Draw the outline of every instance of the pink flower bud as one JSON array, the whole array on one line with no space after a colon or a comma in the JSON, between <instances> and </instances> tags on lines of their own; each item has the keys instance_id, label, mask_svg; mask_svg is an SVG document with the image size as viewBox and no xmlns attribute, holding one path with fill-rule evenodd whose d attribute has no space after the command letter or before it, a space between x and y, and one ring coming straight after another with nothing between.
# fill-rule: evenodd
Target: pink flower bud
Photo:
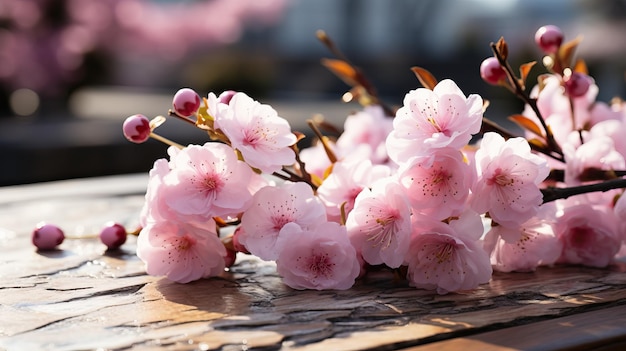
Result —
<instances>
[{"instance_id":1,"label":"pink flower bud","mask_svg":"<svg viewBox=\"0 0 626 351\"><path fill-rule=\"evenodd\" d=\"M193 90L189 88L183 88L178 90L174 97L172 102L175 113L183 117L189 117L194 115L199 109L201 104L201 100L198 94Z\"/></svg>"},{"instance_id":2,"label":"pink flower bud","mask_svg":"<svg viewBox=\"0 0 626 351\"><path fill-rule=\"evenodd\" d=\"M117 249L126 242L127 237L127 233L125 228L120 224L112 222L108 222L105 226L100 233L99 237L102 243L106 245L108 249Z\"/></svg>"},{"instance_id":3,"label":"pink flower bud","mask_svg":"<svg viewBox=\"0 0 626 351\"><path fill-rule=\"evenodd\" d=\"M60 228L55 225L44 223L46 222L40 222L36 227L32 234L32 243L40 250L51 250L55 248L63 242L65 238L64 232Z\"/></svg>"},{"instance_id":4,"label":"pink flower bud","mask_svg":"<svg viewBox=\"0 0 626 351\"><path fill-rule=\"evenodd\" d=\"M538 29L535 35L535 41L541 50L548 54L553 54L557 52L564 40L564 36L560 28L556 26L552 25L546 25Z\"/></svg>"},{"instance_id":5,"label":"pink flower bud","mask_svg":"<svg viewBox=\"0 0 626 351\"><path fill-rule=\"evenodd\" d=\"M220 103L229 104L231 100L234 96L236 93L237 92L232 90L228 90L223 92L218 96L218 100Z\"/></svg>"},{"instance_id":6,"label":"pink flower bud","mask_svg":"<svg viewBox=\"0 0 626 351\"><path fill-rule=\"evenodd\" d=\"M489 57L482 62L480 68L480 74L482 79L488 83L493 85L497 85L500 81L506 79L506 73L498 61L496 57Z\"/></svg>"},{"instance_id":7,"label":"pink flower bud","mask_svg":"<svg viewBox=\"0 0 626 351\"><path fill-rule=\"evenodd\" d=\"M588 91L590 87L592 82L591 78L587 75L579 72L574 72L570 75L566 75L563 80L565 89L567 95L574 98L584 96Z\"/></svg>"},{"instance_id":8,"label":"pink flower bud","mask_svg":"<svg viewBox=\"0 0 626 351\"><path fill-rule=\"evenodd\" d=\"M126 138L130 141L134 143L143 143L149 138L151 131L149 120L146 116L140 114L136 114L128 117L123 124L123 133Z\"/></svg>"}]
</instances>

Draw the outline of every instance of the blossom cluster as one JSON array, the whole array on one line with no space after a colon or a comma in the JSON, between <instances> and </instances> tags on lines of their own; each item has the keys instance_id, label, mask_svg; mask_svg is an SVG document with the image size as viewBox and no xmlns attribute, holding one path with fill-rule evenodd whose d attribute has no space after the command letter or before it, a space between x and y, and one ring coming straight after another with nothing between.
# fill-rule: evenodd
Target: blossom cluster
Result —
<instances>
[{"instance_id":1,"label":"blossom cluster","mask_svg":"<svg viewBox=\"0 0 626 351\"><path fill-rule=\"evenodd\" d=\"M626 144L618 137L626 127L626 104L617 101L611 105L595 101L598 86L585 74L573 91L571 80L573 69L553 46L544 51L560 65L551 66L528 96L522 94L527 72L517 79L506 62L505 42L501 39L481 73L487 82L503 85L526 99L527 108L514 119L528 131L524 137L515 137L494 124L485 125L486 102L477 94L466 95L452 79L437 81L423 69L415 70L425 87L409 91L397 111L385 107L359 83L363 77L356 75L356 90L370 102L346 119L342 134L335 139L323 136L311 122L320 140L302 151L296 146L301 137L273 107L260 103L242 92L209 93L203 100L190 89L182 89L174 98L172 115L183 119L206 131L212 140L203 145L171 145L168 159L158 159L150 173L137 250L149 273L183 283L220 274L235 262L236 253L252 254L264 260L273 261L285 284L296 289L349 289L372 267L383 266L404 275L411 286L443 293L472 289L490 281L493 271L531 271L540 266L564 263L603 267L611 263L621 249L626 231L626 198L622 197L622 185L591 191L584 186L617 179L626 167ZM132 141L144 141L160 122L135 114L125 124L125 132ZM583 190L547 198L557 189Z\"/></svg>"}]
</instances>

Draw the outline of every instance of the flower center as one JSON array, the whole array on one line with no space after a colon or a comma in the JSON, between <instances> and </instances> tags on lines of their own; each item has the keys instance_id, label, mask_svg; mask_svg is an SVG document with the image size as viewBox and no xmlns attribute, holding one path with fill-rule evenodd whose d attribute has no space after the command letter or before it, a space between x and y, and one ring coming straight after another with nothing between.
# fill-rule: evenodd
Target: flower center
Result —
<instances>
[{"instance_id":1,"label":"flower center","mask_svg":"<svg viewBox=\"0 0 626 351\"><path fill-rule=\"evenodd\" d=\"M381 246L381 249L385 249L390 246L395 233L397 230L395 221L398 219L398 215L395 213L391 214L387 214L386 216L378 218L375 220L378 225L373 228L372 230L367 233L368 239L366 240L372 242L373 247Z\"/></svg>"},{"instance_id":2,"label":"flower center","mask_svg":"<svg viewBox=\"0 0 626 351\"><path fill-rule=\"evenodd\" d=\"M172 244L178 252L179 251L186 251L190 248L196 243L195 239L187 235L184 236L179 238L176 238Z\"/></svg>"},{"instance_id":3,"label":"flower center","mask_svg":"<svg viewBox=\"0 0 626 351\"><path fill-rule=\"evenodd\" d=\"M439 132L443 131L442 130L440 126L438 125L437 121L433 118L427 118L428 122Z\"/></svg>"},{"instance_id":4,"label":"flower center","mask_svg":"<svg viewBox=\"0 0 626 351\"><path fill-rule=\"evenodd\" d=\"M491 178L487 179L487 184L489 185L493 185L495 184L499 186L505 186L512 185L515 181L514 179L504 172L501 168L497 168Z\"/></svg>"},{"instance_id":5,"label":"flower center","mask_svg":"<svg viewBox=\"0 0 626 351\"><path fill-rule=\"evenodd\" d=\"M588 247L589 243L589 240L593 233L592 229L586 226L580 227L575 227L570 230L570 234L571 240L572 245L576 247Z\"/></svg>"},{"instance_id":6,"label":"flower center","mask_svg":"<svg viewBox=\"0 0 626 351\"><path fill-rule=\"evenodd\" d=\"M258 144L259 140L263 140L263 135L256 130L251 130L253 131L244 131L244 133L243 144L247 146L254 145Z\"/></svg>"},{"instance_id":7,"label":"flower center","mask_svg":"<svg viewBox=\"0 0 626 351\"><path fill-rule=\"evenodd\" d=\"M316 279L321 276L328 277L332 275L332 267L335 265L326 253L321 254L316 254L311 257L308 262L308 267L309 271L313 274Z\"/></svg>"},{"instance_id":8,"label":"flower center","mask_svg":"<svg viewBox=\"0 0 626 351\"><path fill-rule=\"evenodd\" d=\"M216 179L213 177L208 177L210 178L205 178L203 183L204 187L207 191L213 191L218 187L218 183Z\"/></svg>"},{"instance_id":9,"label":"flower center","mask_svg":"<svg viewBox=\"0 0 626 351\"><path fill-rule=\"evenodd\" d=\"M440 263L448 262L453 254L455 248L453 244L449 243L444 243L446 244L441 245L435 253L435 256L437 260L437 263L442 264Z\"/></svg>"},{"instance_id":10,"label":"flower center","mask_svg":"<svg viewBox=\"0 0 626 351\"><path fill-rule=\"evenodd\" d=\"M444 188L448 186L448 182L452 179L452 175L448 173L449 172L443 169L439 169L432 174L431 183L432 187L440 187Z\"/></svg>"},{"instance_id":11,"label":"flower center","mask_svg":"<svg viewBox=\"0 0 626 351\"><path fill-rule=\"evenodd\" d=\"M281 216L276 216L272 217L272 221L274 225L274 229L278 231L286 224L293 221L292 220L292 219L284 214L279 215Z\"/></svg>"},{"instance_id":12,"label":"flower center","mask_svg":"<svg viewBox=\"0 0 626 351\"><path fill-rule=\"evenodd\" d=\"M218 175L214 174L207 174L200 177L198 184L197 182L197 187L198 191L206 196L211 197L215 197L220 190L223 184L223 182Z\"/></svg>"}]
</instances>

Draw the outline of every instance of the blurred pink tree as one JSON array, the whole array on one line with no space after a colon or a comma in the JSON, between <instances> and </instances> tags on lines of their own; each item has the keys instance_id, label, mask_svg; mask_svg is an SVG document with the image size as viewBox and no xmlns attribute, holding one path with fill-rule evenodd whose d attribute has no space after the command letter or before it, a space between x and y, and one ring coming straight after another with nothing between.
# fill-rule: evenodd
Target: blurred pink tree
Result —
<instances>
[{"instance_id":1,"label":"blurred pink tree","mask_svg":"<svg viewBox=\"0 0 626 351\"><path fill-rule=\"evenodd\" d=\"M63 96L71 86L81 82L85 74L86 61L91 54L98 53L108 60L124 57L159 59L177 61L196 48L204 48L231 43L239 39L247 25L266 26L276 22L280 17L288 0L190 0L168 1L140 0L1 0L0 5L0 82L7 93L20 88L30 89L44 96L53 97Z\"/></svg>"}]
</instances>

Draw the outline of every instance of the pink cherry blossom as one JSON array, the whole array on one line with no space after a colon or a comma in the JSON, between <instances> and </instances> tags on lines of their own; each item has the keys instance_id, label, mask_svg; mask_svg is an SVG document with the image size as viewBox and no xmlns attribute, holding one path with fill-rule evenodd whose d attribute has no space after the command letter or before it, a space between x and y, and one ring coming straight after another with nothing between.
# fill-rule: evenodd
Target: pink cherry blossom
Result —
<instances>
[{"instance_id":1,"label":"pink cherry blossom","mask_svg":"<svg viewBox=\"0 0 626 351\"><path fill-rule=\"evenodd\" d=\"M408 249L411 231L411 207L404 193L406 191L397 183L388 178L377 181L372 185L372 189L364 188L356 198L354 208L347 217L346 226L350 238L353 244L362 255L365 261L370 264L377 265L383 263L392 268L396 268L402 265Z\"/></svg>"},{"instance_id":2,"label":"pink cherry blossom","mask_svg":"<svg viewBox=\"0 0 626 351\"><path fill-rule=\"evenodd\" d=\"M440 148L432 151L432 155L417 156L402 165L398 171L399 183L404 187L414 209L419 212L431 216L435 219L442 220L458 213L465 207L469 192L475 178L471 167L464 162L463 155L459 150L450 148Z\"/></svg>"},{"instance_id":3,"label":"pink cherry blossom","mask_svg":"<svg viewBox=\"0 0 626 351\"><path fill-rule=\"evenodd\" d=\"M569 144L565 144L563 148L566 162L565 183L570 186L575 185L580 185L582 182L579 177L587 168L595 168L607 170L620 170L625 168L626 164L623 156L615 150L613 139L608 136L599 136L594 138L590 138L581 145L576 148Z\"/></svg>"},{"instance_id":4,"label":"pink cherry blossom","mask_svg":"<svg viewBox=\"0 0 626 351\"><path fill-rule=\"evenodd\" d=\"M342 154L351 154L356 147L367 147L367 158L371 160L373 164L385 164L388 160L385 142L388 135L393 128L393 119L386 116L381 106L375 105L366 107L361 111L357 112L347 117L344 124L344 130L337 140L337 147L342 150Z\"/></svg>"},{"instance_id":5,"label":"pink cherry blossom","mask_svg":"<svg viewBox=\"0 0 626 351\"><path fill-rule=\"evenodd\" d=\"M172 146L166 149L171 161L164 159L159 159L155 161L152 168L149 173L149 179L147 189L145 196L145 201L140 216L140 223L143 228L149 223L165 220L168 218L175 219L178 215L175 210L168 207L164 200L162 187L165 187L164 182L164 177L171 172L171 167L175 164L173 161L181 151L179 148Z\"/></svg>"},{"instance_id":6,"label":"pink cherry blossom","mask_svg":"<svg viewBox=\"0 0 626 351\"><path fill-rule=\"evenodd\" d=\"M327 209L328 219L339 222L341 218L341 208L343 205L346 215L350 212L354 206L354 200L363 188L370 186L375 181L387 177L390 173L389 167L382 165L373 165L369 159L366 159L355 162L345 161L336 162L333 166L332 172L324 181L317 191L318 196L325 205Z\"/></svg>"},{"instance_id":7,"label":"pink cherry blossom","mask_svg":"<svg viewBox=\"0 0 626 351\"><path fill-rule=\"evenodd\" d=\"M169 279L181 283L185 283L203 278L220 275L224 270L226 250L219 239L215 230L215 223L212 219L202 224L171 221L162 221L150 224L142 229L137 242L137 255L145 264L147 273L154 276L165 276Z\"/></svg>"},{"instance_id":8,"label":"pink cherry blossom","mask_svg":"<svg viewBox=\"0 0 626 351\"><path fill-rule=\"evenodd\" d=\"M330 289L343 290L348 289L354 285L356 278L360 275L361 266L355 250L348 238L345 227L333 222L325 222L312 229L304 229L294 223L287 223L280 232L284 244L277 260L277 271L283 278L284 283L295 289L314 289L319 290Z\"/></svg>"},{"instance_id":9,"label":"pink cherry blossom","mask_svg":"<svg viewBox=\"0 0 626 351\"><path fill-rule=\"evenodd\" d=\"M614 205L613 212L617 219L620 224L622 224L626 225L626 196L622 193L618 198ZM624 232L625 234L626 236L626 232Z\"/></svg>"},{"instance_id":10,"label":"pink cherry blossom","mask_svg":"<svg viewBox=\"0 0 626 351\"><path fill-rule=\"evenodd\" d=\"M472 135L479 132L482 121L483 112L482 99L479 95L472 94L467 98L452 80L447 79L438 83L433 90L422 88L410 91L405 97L403 106L397 111L393 124L394 129L389 135L386 141L386 145L390 158L396 162L401 163L418 154L426 154L431 150L435 148L449 147L459 149L466 145L470 140Z\"/></svg>"},{"instance_id":11,"label":"pink cherry blossom","mask_svg":"<svg viewBox=\"0 0 626 351\"><path fill-rule=\"evenodd\" d=\"M169 173L170 169L168 161L165 159L157 159L154 163L152 168L149 173L149 179L145 196L145 200L140 215L140 223L142 227L146 227L150 223L163 220L165 216L158 210L165 207L158 204L161 200L159 189L163 186L163 177Z\"/></svg>"},{"instance_id":12,"label":"pink cherry blossom","mask_svg":"<svg viewBox=\"0 0 626 351\"><path fill-rule=\"evenodd\" d=\"M539 186L549 173L549 168L544 158L532 154L528 142L522 138L512 138L505 141L503 137L496 133L485 133L480 145L480 149L475 153L475 163L477 174L477 179L472 191L471 205L474 210L480 213L488 212L493 220L500 224L510 227L518 226L536 214L539 206L542 202L543 196L540 190Z\"/></svg>"},{"instance_id":13,"label":"pink cherry blossom","mask_svg":"<svg viewBox=\"0 0 626 351\"><path fill-rule=\"evenodd\" d=\"M265 260L275 260L278 256L277 242L280 230L288 223L294 223L303 228L316 227L319 223L326 222L326 214L324 206L314 194L312 189L308 184L301 182L285 182L278 186L270 186L260 189L253 197L252 204L243 215L241 221L242 232L238 239L251 253Z\"/></svg>"},{"instance_id":14,"label":"pink cherry blossom","mask_svg":"<svg viewBox=\"0 0 626 351\"><path fill-rule=\"evenodd\" d=\"M607 136L611 138L613 142L615 150L621 154L622 156L626 158L626 138L622 137L626 134L626 123L620 120L611 119L603 121L596 124L589 130L590 136L593 139L598 138L602 136Z\"/></svg>"},{"instance_id":15,"label":"pink cherry blossom","mask_svg":"<svg viewBox=\"0 0 626 351\"><path fill-rule=\"evenodd\" d=\"M251 180L253 172L246 164L238 160L236 155L232 149L226 145L210 141L202 146L190 145L179 152L170 162L171 171L163 177L163 186L159 189L163 201L159 204L168 208L161 213L168 213L180 219L193 220L207 220L216 216L235 216L246 209L252 199L252 195L248 186Z\"/></svg>"},{"instance_id":16,"label":"pink cherry blossom","mask_svg":"<svg viewBox=\"0 0 626 351\"><path fill-rule=\"evenodd\" d=\"M278 171L285 165L292 165L295 161L295 153L291 148L297 141L296 136L291 132L291 128L287 120L278 116L277 112L271 106L259 103L243 93L237 92L231 98L228 105L218 102L214 94L209 94L209 112L215 119L214 124L215 128L221 130L229 139L232 147L240 151L245 161L251 166L267 173Z\"/></svg>"},{"instance_id":17,"label":"pink cherry blossom","mask_svg":"<svg viewBox=\"0 0 626 351\"><path fill-rule=\"evenodd\" d=\"M498 271L505 272L517 271L524 272L533 271L538 267L544 265L553 265L559 257L562 251L562 244L556 237L553 226L554 220L552 219L534 216L519 227L509 228L499 225L491 228L485 237L485 246L487 250L491 252L491 263L494 269Z\"/></svg>"},{"instance_id":18,"label":"pink cherry blossom","mask_svg":"<svg viewBox=\"0 0 626 351\"><path fill-rule=\"evenodd\" d=\"M589 125L593 128L599 123L612 120L618 121L622 121L623 117L622 112L619 107L616 99L615 103L608 104L604 102L600 101L596 101L592 104L590 113L591 113Z\"/></svg>"},{"instance_id":19,"label":"pink cherry blossom","mask_svg":"<svg viewBox=\"0 0 626 351\"><path fill-rule=\"evenodd\" d=\"M407 260L408 269L407 278L412 286L430 290L436 290L439 294L476 288L481 284L489 282L492 272L489 256L478 239L483 231L483 224L477 213L466 212L457 220L453 220L449 224L419 215L414 224Z\"/></svg>"},{"instance_id":20,"label":"pink cherry blossom","mask_svg":"<svg viewBox=\"0 0 626 351\"><path fill-rule=\"evenodd\" d=\"M622 170L626 167L626 162L623 155L615 149L612 137L602 135L594 137L589 133L583 133L585 142L576 146L571 143L563 145L563 150L566 162L565 173L565 185L570 186L574 186L591 183L582 177L587 169L618 170ZM606 205L611 203L614 197L620 194L621 190L610 190L605 192L592 192L576 196L576 198L582 198L584 202ZM571 134L578 134L576 131Z\"/></svg>"},{"instance_id":21,"label":"pink cherry blossom","mask_svg":"<svg viewBox=\"0 0 626 351\"><path fill-rule=\"evenodd\" d=\"M582 204L566 207L562 216L557 218L556 233L559 240L563 245L563 250L559 262L597 267L604 267L613 261L614 256L618 253L623 241L622 235L619 233L616 219L612 213L595 208L588 204Z\"/></svg>"}]
</instances>

